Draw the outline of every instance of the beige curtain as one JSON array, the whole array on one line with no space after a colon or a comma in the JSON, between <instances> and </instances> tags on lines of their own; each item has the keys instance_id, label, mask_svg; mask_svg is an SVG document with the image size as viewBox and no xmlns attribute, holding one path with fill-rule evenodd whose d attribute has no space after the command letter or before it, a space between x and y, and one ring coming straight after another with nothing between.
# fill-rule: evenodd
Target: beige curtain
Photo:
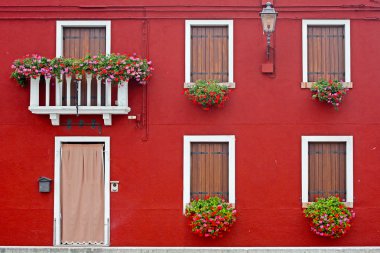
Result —
<instances>
[{"instance_id":1,"label":"beige curtain","mask_svg":"<svg viewBox=\"0 0 380 253\"><path fill-rule=\"evenodd\" d=\"M61 186L62 244L102 244L104 239L104 179L103 156L103 144L62 144L62 151Z\"/></svg>"}]
</instances>

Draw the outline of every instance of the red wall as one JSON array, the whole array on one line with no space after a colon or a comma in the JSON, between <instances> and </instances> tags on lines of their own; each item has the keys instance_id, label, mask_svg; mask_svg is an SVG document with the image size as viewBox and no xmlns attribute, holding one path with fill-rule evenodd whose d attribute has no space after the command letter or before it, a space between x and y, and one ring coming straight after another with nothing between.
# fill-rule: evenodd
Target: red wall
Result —
<instances>
[{"instance_id":1,"label":"red wall","mask_svg":"<svg viewBox=\"0 0 380 253\"><path fill-rule=\"evenodd\" d=\"M38 192L37 180L40 175L54 178L54 136L99 136L97 131L87 127L52 126L47 116L33 115L28 110L29 90L21 88L9 78L11 61L28 53L38 53L48 57L55 56L55 20L72 19L112 19L112 52L144 54L145 50L142 32L144 17L149 21L149 56L155 64L154 75L148 87L148 128L136 129L136 124L125 116L114 116L112 126L103 126L101 135L111 138L111 179L120 181L119 193L111 193L111 246L317 246L380 245L380 156L379 85L380 5L373 1L359 0L347 2L343 0L277 0L275 6L279 16L274 37L276 50L275 75L261 74L261 65L265 56L265 40L258 15L261 1L232 0L224 1L191 1L179 0L172 7L172 1L143 1L126 3L118 1L83 0L80 7L76 1L38 1L14 0L11 7L0 4L0 92L0 179L0 245L52 245L53 231L53 193L43 194ZM236 225L224 239L212 241L192 235L182 212L183 170L183 135L226 134L236 136L236 206L239 216ZM352 135L354 139L354 205L357 216L352 230L344 237L338 240L323 239L312 234L302 213L301 202L301 135ZM205 112L193 105L182 95L184 79L184 53L185 19L234 19L234 72L236 88L224 109ZM301 18L332 18L351 19L351 69L354 88L349 91L340 110L312 101L309 90L300 88L302 76ZM132 83L130 91L132 115L142 113L142 88ZM99 116L78 117L62 117L61 122L66 122L66 118L103 121Z\"/></svg>"}]
</instances>

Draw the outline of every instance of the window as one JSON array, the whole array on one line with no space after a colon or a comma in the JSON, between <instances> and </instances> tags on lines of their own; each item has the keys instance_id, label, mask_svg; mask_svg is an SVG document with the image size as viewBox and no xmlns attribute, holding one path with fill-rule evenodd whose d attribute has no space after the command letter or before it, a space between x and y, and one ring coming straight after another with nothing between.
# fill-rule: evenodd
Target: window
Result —
<instances>
[{"instance_id":1,"label":"window","mask_svg":"<svg viewBox=\"0 0 380 253\"><path fill-rule=\"evenodd\" d=\"M91 20L89 21L57 21L56 42L56 57L62 56L79 58L89 54L110 53L111 31L111 21L101 21Z\"/></svg>"},{"instance_id":2,"label":"window","mask_svg":"<svg viewBox=\"0 0 380 253\"><path fill-rule=\"evenodd\" d=\"M193 83L199 79L206 80L212 79L233 86L233 20L186 20L186 53L185 82L186 84Z\"/></svg>"},{"instance_id":3,"label":"window","mask_svg":"<svg viewBox=\"0 0 380 253\"><path fill-rule=\"evenodd\" d=\"M321 79L343 81L347 87L351 87L350 64L350 20L303 20L303 84L315 82Z\"/></svg>"},{"instance_id":4,"label":"window","mask_svg":"<svg viewBox=\"0 0 380 253\"><path fill-rule=\"evenodd\" d=\"M302 136L302 202L304 207L310 202L314 201L316 197L339 196L346 205L351 206L353 205L353 140L352 136Z\"/></svg>"},{"instance_id":5,"label":"window","mask_svg":"<svg viewBox=\"0 0 380 253\"><path fill-rule=\"evenodd\" d=\"M192 197L203 197L207 195L212 196L219 196L223 197L231 203L235 203L235 137L230 135L226 136L184 136L184 185L183 206L184 210Z\"/></svg>"}]
</instances>

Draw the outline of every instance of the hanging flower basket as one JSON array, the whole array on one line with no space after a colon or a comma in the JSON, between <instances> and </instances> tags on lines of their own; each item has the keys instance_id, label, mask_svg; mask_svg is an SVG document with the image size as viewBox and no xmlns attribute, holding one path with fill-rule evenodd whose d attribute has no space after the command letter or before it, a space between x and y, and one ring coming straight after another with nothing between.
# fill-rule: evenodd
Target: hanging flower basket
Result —
<instances>
[{"instance_id":1,"label":"hanging flower basket","mask_svg":"<svg viewBox=\"0 0 380 253\"><path fill-rule=\"evenodd\" d=\"M352 225L352 219L356 216L352 209L347 208L344 203L340 201L338 197L332 196L327 198L318 198L316 202L314 202L307 207L304 211L305 217L310 219L311 231L315 233L316 235L335 239L335 238L339 238L346 234L350 229Z\"/></svg>"},{"instance_id":2,"label":"hanging flower basket","mask_svg":"<svg viewBox=\"0 0 380 253\"><path fill-rule=\"evenodd\" d=\"M192 200L188 206L187 206L185 215L189 218L189 225L191 228L193 233L201 237L206 237L214 239L223 237L224 233L229 231L232 226L236 221L236 210L231 204L226 202L222 199L218 197L207 197L204 199L200 199Z\"/></svg>"},{"instance_id":3,"label":"hanging flower basket","mask_svg":"<svg viewBox=\"0 0 380 253\"><path fill-rule=\"evenodd\" d=\"M321 102L324 102L332 105L336 111L338 108L341 104L343 99L343 96L347 93L348 89L343 87L342 83L335 80L333 81L320 80L312 85L311 90L313 99L317 99Z\"/></svg>"},{"instance_id":4,"label":"hanging flower basket","mask_svg":"<svg viewBox=\"0 0 380 253\"><path fill-rule=\"evenodd\" d=\"M151 76L153 69L151 61L137 57L135 53L131 56L116 54L108 54L110 55L101 54L94 56L89 56L79 59L61 57L50 59L37 55L27 56L25 58L15 60L11 66L13 70L11 77L17 81L21 86L25 86L28 79L32 78L35 79L40 76L50 77L54 76L57 80L61 81L61 75L75 75L75 78L81 79L84 74L91 74L100 78L111 80L114 84L118 84L124 81L127 82L132 79L136 80L139 84L145 84L146 82Z\"/></svg>"},{"instance_id":5,"label":"hanging flower basket","mask_svg":"<svg viewBox=\"0 0 380 253\"><path fill-rule=\"evenodd\" d=\"M184 93L188 98L190 100L195 104L200 105L202 109L207 111L214 107L222 108L227 100L229 99L229 95L231 91L226 85L222 85L218 84L216 80L207 80L209 81L202 80L198 80L193 86L188 89L185 89Z\"/></svg>"}]
</instances>

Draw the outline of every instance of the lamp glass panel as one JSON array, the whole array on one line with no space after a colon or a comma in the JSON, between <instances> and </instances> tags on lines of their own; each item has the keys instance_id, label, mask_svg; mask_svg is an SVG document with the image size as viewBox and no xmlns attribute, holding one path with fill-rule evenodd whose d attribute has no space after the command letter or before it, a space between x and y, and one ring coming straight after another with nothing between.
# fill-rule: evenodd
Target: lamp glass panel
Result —
<instances>
[{"instance_id":1,"label":"lamp glass panel","mask_svg":"<svg viewBox=\"0 0 380 253\"><path fill-rule=\"evenodd\" d=\"M262 14L261 17L263 27L263 31L266 32L274 32L276 19L276 14L272 13L274 14Z\"/></svg>"}]
</instances>

